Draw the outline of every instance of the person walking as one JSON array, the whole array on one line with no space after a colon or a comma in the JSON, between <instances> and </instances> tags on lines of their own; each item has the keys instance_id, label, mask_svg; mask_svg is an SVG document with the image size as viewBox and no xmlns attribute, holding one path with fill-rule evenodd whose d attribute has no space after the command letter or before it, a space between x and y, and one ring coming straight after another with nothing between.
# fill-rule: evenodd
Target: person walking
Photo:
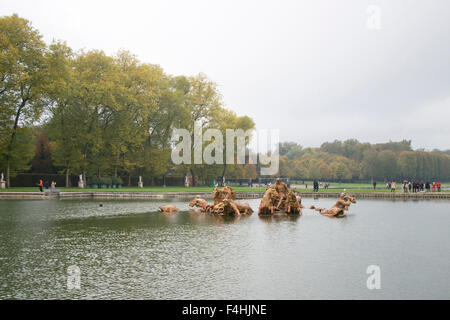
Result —
<instances>
[{"instance_id":1,"label":"person walking","mask_svg":"<svg viewBox=\"0 0 450 320\"><path fill-rule=\"evenodd\" d=\"M437 185L437 191L440 192L441 192L441 184L438 180Z\"/></svg>"},{"instance_id":2,"label":"person walking","mask_svg":"<svg viewBox=\"0 0 450 320\"><path fill-rule=\"evenodd\" d=\"M40 192L43 192L43 181L41 178L39 181L39 186Z\"/></svg>"},{"instance_id":3,"label":"person walking","mask_svg":"<svg viewBox=\"0 0 450 320\"><path fill-rule=\"evenodd\" d=\"M437 182L433 181L432 186L432 192L435 192L436 190L436 183Z\"/></svg>"},{"instance_id":4,"label":"person walking","mask_svg":"<svg viewBox=\"0 0 450 320\"><path fill-rule=\"evenodd\" d=\"M377 185L376 181L373 181L373 189L376 190L376 183Z\"/></svg>"},{"instance_id":5,"label":"person walking","mask_svg":"<svg viewBox=\"0 0 450 320\"><path fill-rule=\"evenodd\" d=\"M408 185L409 192L411 192L412 188L411 180L410 182L409 180Z\"/></svg>"},{"instance_id":6,"label":"person walking","mask_svg":"<svg viewBox=\"0 0 450 320\"><path fill-rule=\"evenodd\" d=\"M428 180L425 184L425 186L426 192L430 192L430 183Z\"/></svg>"},{"instance_id":7,"label":"person walking","mask_svg":"<svg viewBox=\"0 0 450 320\"><path fill-rule=\"evenodd\" d=\"M392 180L391 187L391 192L395 192L396 190L396 184L395 179L393 182Z\"/></svg>"},{"instance_id":8,"label":"person walking","mask_svg":"<svg viewBox=\"0 0 450 320\"><path fill-rule=\"evenodd\" d=\"M313 185L314 183L314 192L318 192L319 190L319 184L317 180L314 180Z\"/></svg>"},{"instance_id":9,"label":"person walking","mask_svg":"<svg viewBox=\"0 0 450 320\"><path fill-rule=\"evenodd\" d=\"M51 190L54 191L56 186L56 182L54 181L52 181L51 184Z\"/></svg>"}]
</instances>

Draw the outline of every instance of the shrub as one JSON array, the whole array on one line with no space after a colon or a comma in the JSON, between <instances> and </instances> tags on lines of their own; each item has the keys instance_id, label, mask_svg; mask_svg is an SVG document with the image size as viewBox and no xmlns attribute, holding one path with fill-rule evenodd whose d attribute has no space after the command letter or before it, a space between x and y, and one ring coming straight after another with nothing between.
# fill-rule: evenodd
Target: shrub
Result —
<instances>
[{"instance_id":1,"label":"shrub","mask_svg":"<svg viewBox=\"0 0 450 320\"><path fill-rule=\"evenodd\" d=\"M89 185L97 185L101 183L100 178L96 176L91 176L93 177L89 177L88 182Z\"/></svg>"},{"instance_id":2,"label":"shrub","mask_svg":"<svg viewBox=\"0 0 450 320\"><path fill-rule=\"evenodd\" d=\"M115 185L119 185L123 184L123 182L121 178L119 177L117 177L113 176L112 178L111 176L112 182L112 184Z\"/></svg>"},{"instance_id":3,"label":"shrub","mask_svg":"<svg viewBox=\"0 0 450 320\"><path fill-rule=\"evenodd\" d=\"M112 185L112 181L111 177L102 177L101 179L101 183L102 185L106 185L108 186Z\"/></svg>"}]
</instances>

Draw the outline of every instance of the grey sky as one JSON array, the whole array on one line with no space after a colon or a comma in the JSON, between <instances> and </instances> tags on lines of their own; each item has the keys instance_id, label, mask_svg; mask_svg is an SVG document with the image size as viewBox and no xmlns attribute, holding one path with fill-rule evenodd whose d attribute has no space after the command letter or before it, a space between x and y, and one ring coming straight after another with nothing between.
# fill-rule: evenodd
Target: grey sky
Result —
<instances>
[{"instance_id":1,"label":"grey sky","mask_svg":"<svg viewBox=\"0 0 450 320\"><path fill-rule=\"evenodd\" d=\"M66 40L73 49L101 49L111 55L121 48L132 51L143 61L160 65L169 73L191 75L202 71L218 84L227 107L254 119L258 128L279 128L281 141L294 141L306 146L319 146L322 142L350 138L372 143L393 140L412 139L414 148L450 149L450 1L376 0L332 1L232 1L228 0L182 1L98 1L49 1L1 0L0 15L16 13L30 20L49 42L54 39ZM368 4L380 7L380 30L366 28Z\"/></svg>"}]
</instances>

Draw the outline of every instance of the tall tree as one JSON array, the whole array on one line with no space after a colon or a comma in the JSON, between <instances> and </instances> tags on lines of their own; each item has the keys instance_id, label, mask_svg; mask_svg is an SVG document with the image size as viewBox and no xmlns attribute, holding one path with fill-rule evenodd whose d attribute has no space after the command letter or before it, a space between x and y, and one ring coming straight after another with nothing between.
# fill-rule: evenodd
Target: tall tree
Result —
<instances>
[{"instance_id":1,"label":"tall tree","mask_svg":"<svg viewBox=\"0 0 450 320\"><path fill-rule=\"evenodd\" d=\"M381 177L389 180L394 178L397 177L398 171L398 165L397 158L394 152L388 149L380 152L379 152L377 156L378 160L378 167L379 177Z\"/></svg>"},{"instance_id":2,"label":"tall tree","mask_svg":"<svg viewBox=\"0 0 450 320\"><path fill-rule=\"evenodd\" d=\"M415 152L409 151L404 151L399 154L398 162L401 174L404 178L410 179L418 177L417 176L417 158Z\"/></svg>"},{"instance_id":3,"label":"tall tree","mask_svg":"<svg viewBox=\"0 0 450 320\"><path fill-rule=\"evenodd\" d=\"M191 132L192 150L192 154L194 158L194 150L195 146L194 137L194 129L197 125L202 132L209 124L214 114L217 115L217 111L222 105L222 99L217 89L217 85L206 77L204 74L198 74L197 76L189 77L190 88L186 98L186 106L188 118L183 121L184 128ZM205 168L200 164L192 164L187 166L191 173L195 185L196 170L203 170L203 176L205 176ZM197 142L203 144L202 140Z\"/></svg>"},{"instance_id":4,"label":"tall tree","mask_svg":"<svg viewBox=\"0 0 450 320\"><path fill-rule=\"evenodd\" d=\"M44 93L49 80L47 73L47 63L45 58L46 46L37 30L32 27L30 22L15 15L0 18L0 114L1 155L6 167L6 183L9 188L11 171L24 169L33 154L22 152L24 148L21 143L30 143L24 139L18 139L19 134L23 138L27 131L22 129L40 118L44 108ZM27 156L21 161L12 161L20 156Z\"/></svg>"},{"instance_id":5,"label":"tall tree","mask_svg":"<svg viewBox=\"0 0 450 320\"><path fill-rule=\"evenodd\" d=\"M71 187L69 175L80 169L82 162L82 157L81 148L83 141L81 137L83 119L85 115L80 111L76 94L79 89L75 80L74 67L74 60L75 56L71 49L64 43L56 42L51 45L48 54L49 68L49 72L53 80L51 84L48 88L50 120L48 120L47 129L51 140L52 158L55 166L63 169L59 171L66 174L65 187Z\"/></svg>"}]
</instances>

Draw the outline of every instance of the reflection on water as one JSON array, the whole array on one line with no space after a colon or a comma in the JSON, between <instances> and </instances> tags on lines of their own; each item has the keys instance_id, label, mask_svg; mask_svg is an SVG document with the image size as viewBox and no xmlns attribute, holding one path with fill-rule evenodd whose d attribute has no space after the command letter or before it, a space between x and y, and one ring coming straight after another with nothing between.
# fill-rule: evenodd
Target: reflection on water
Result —
<instances>
[{"instance_id":1,"label":"reflection on water","mask_svg":"<svg viewBox=\"0 0 450 320\"><path fill-rule=\"evenodd\" d=\"M276 214L272 215L267 215L259 216L259 218L261 221L268 222L272 222L291 221L296 221L301 217L300 215L286 214Z\"/></svg>"},{"instance_id":2,"label":"reflection on water","mask_svg":"<svg viewBox=\"0 0 450 320\"><path fill-rule=\"evenodd\" d=\"M345 219L330 219L313 210L305 209L302 216L282 215L260 217L256 214L239 218L215 216L190 211L187 200L108 201L64 200L35 201L31 200L0 200L0 299L76 299L81 298L106 299L263 299L422 298L449 298L450 241L448 232L450 200L416 201L360 200L351 206ZM368 290L366 268L373 263L381 268L381 290ZM80 289L67 290L67 270L72 265L80 268ZM307 208L311 205L331 207L336 199L306 199L302 201ZM158 205L172 203L182 211L176 214L158 214ZM245 200L255 209L260 204L258 199Z\"/></svg>"}]
</instances>

